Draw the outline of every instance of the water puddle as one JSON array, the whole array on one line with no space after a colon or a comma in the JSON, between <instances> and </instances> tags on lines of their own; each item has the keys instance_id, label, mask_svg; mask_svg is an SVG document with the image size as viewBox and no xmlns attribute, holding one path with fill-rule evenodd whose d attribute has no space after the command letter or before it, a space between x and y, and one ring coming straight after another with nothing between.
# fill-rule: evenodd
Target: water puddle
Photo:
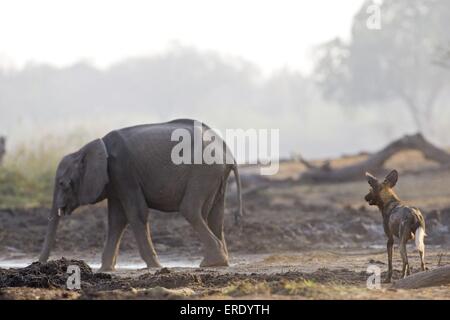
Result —
<instances>
[{"instance_id":1,"label":"water puddle","mask_svg":"<svg viewBox=\"0 0 450 320\"><path fill-rule=\"evenodd\" d=\"M175 259L172 257L166 257L160 256L160 262L163 267L172 268L197 268L201 262L201 258L185 259L187 258ZM8 269L9 268L22 268L27 266L36 261L36 259L28 258L16 258L14 259L10 259L0 260L0 268ZM144 269L147 265L143 262L133 260L129 262L119 262L116 267L117 269L132 270ZM86 263L94 270L100 268L100 262L86 259Z\"/></svg>"}]
</instances>

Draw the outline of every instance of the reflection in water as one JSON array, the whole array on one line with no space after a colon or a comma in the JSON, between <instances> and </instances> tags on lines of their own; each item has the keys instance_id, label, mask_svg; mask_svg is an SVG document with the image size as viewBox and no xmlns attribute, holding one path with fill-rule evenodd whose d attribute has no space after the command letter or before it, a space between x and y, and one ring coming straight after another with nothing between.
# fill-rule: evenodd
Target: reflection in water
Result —
<instances>
[{"instance_id":1,"label":"reflection in water","mask_svg":"<svg viewBox=\"0 0 450 320\"><path fill-rule=\"evenodd\" d=\"M201 258L195 259L191 259L181 258L177 259L173 257L160 257L160 262L163 267L173 268L176 267L191 268L195 268L199 266ZM21 258L17 259L12 259L0 260L0 268L22 268L27 266L36 261L31 258ZM118 269L129 269L133 270L145 268L146 266L144 262L132 261L134 262L126 262L118 263L116 267ZM100 264L101 263L87 259L86 261L91 268L96 269L100 268Z\"/></svg>"}]
</instances>

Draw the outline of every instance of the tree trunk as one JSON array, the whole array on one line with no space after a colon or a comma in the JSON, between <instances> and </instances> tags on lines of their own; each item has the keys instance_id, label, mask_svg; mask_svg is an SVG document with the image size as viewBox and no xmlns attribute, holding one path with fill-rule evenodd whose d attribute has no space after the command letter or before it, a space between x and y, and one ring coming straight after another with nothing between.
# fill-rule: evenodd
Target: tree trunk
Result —
<instances>
[{"instance_id":1,"label":"tree trunk","mask_svg":"<svg viewBox=\"0 0 450 320\"><path fill-rule=\"evenodd\" d=\"M450 165L450 154L443 150L438 148L429 142L420 134L406 136L393 142L379 152L370 155L368 159L359 163L341 168L337 169L333 169L329 164L321 167L315 166L302 159L302 161L307 166L308 170L301 175L300 180L312 182L342 182L360 179L364 178L365 172L371 172L375 174L383 171L383 166L385 162L395 154L401 151L411 149L421 151L426 159L435 161L442 165Z\"/></svg>"},{"instance_id":2,"label":"tree trunk","mask_svg":"<svg viewBox=\"0 0 450 320\"><path fill-rule=\"evenodd\" d=\"M420 272L399 280L392 285L392 288L399 289L415 289L419 288L437 286L446 285L450 285L450 265L428 271Z\"/></svg>"}]
</instances>

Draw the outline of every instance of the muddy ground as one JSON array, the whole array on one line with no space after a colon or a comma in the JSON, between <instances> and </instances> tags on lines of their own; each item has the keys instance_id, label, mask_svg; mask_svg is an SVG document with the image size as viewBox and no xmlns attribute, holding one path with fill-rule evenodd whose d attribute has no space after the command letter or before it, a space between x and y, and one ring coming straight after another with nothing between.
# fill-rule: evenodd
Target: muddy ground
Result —
<instances>
[{"instance_id":1,"label":"muddy ground","mask_svg":"<svg viewBox=\"0 0 450 320\"><path fill-rule=\"evenodd\" d=\"M106 229L106 209L104 204L82 208L62 221L52 259L58 259L43 265L36 263L24 268L36 259L44 237L49 208L4 209L0 211L0 299L124 299L187 298L210 299L220 298L329 299L353 298L357 299L450 298L450 286L406 291L389 289L387 284L380 290L368 290L366 269L369 264L375 264L386 272L385 238L381 224L381 216L377 210L366 205L362 199L369 189L364 181L335 184L304 184L295 180L304 168L297 162L282 163L280 173L266 182L252 175L253 169L242 169L246 215L239 228L233 225L233 212L236 206L234 186L231 182L228 195L225 232L231 257L231 267L214 269L195 267L201 259L201 244L192 229L185 220L176 213L150 212L152 238L163 265L171 267L158 270L140 270L142 264L131 232L127 229L121 245L118 271L108 274L97 274L84 261L95 267L99 262ZM400 169L398 193L403 200L421 208L426 218L427 230L427 268L432 268L450 263L450 171L428 162L415 153L406 153L391 160L386 166ZM67 264L79 264L82 271L82 290L66 291ZM417 253L411 244L408 250L414 273L419 265ZM397 249L394 254L395 277L399 277L400 259ZM348 157L334 161L333 165L337 166L361 159ZM17 262L21 268L7 268Z\"/></svg>"}]
</instances>

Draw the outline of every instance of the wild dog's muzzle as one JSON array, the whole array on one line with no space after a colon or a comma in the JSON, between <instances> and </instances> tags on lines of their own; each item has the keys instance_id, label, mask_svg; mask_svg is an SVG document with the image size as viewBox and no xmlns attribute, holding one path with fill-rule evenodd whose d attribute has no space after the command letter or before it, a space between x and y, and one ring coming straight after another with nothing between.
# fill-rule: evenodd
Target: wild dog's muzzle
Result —
<instances>
[{"instance_id":1,"label":"wild dog's muzzle","mask_svg":"<svg viewBox=\"0 0 450 320\"><path fill-rule=\"evenodd\" d=\"M376 203L375 199L372 194L373 193L369 193L365 196L365 200L370 204L368 205L375 205Z\"/></svg>"}]
</instances>

